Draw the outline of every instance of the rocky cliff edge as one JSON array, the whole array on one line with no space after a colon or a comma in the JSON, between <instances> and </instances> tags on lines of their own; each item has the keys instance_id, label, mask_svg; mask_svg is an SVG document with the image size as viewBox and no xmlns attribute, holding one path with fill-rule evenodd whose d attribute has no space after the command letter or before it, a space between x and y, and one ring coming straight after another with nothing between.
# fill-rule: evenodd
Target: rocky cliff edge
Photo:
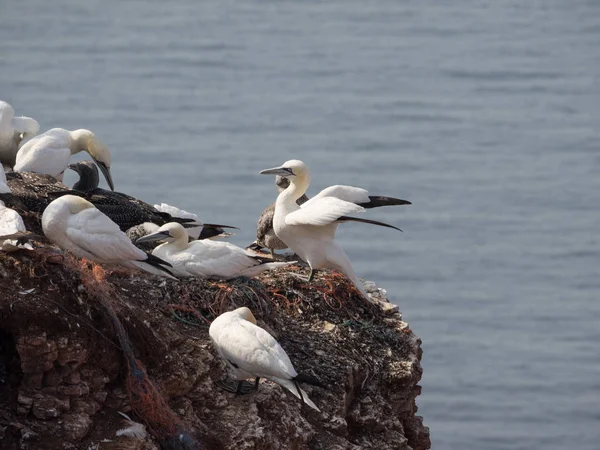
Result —
<instances>
[{"instance_id":1,"label":"rocky cliff edge","mask_svg":"<svg viewBox=\"0 0 600 450\"><path fill-rule=\"evenodd\" d=\"M384 291L371 284L369 289L377 300L367 305L340 274L320 272L310 287L284 270L268 272L257 279L226 282L194 280L172 281L86 263L49 248L0 255L0 448L7 450L28 449L142 450L165 449L407 449L422 450L430 448L429 432L418 415L415 400L421 390L418 384L422 374L420 339L415 336L396 308L386 300ZM208 335L209 322L220 313L241 306L251 307L260 325L278 339L299 372L310 374L327 385L327 389L305 385L305 389L322 412L313 411L278 385L263 381L255 394L237 396L220 390L214 383L226 376L225 367L216 355Z\"/></svg>"}]
</instances>

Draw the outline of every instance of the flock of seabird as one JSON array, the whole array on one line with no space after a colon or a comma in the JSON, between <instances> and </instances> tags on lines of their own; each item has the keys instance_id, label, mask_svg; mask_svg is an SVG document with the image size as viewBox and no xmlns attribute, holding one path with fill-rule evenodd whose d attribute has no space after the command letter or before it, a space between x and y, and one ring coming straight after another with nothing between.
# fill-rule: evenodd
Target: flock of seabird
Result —
<instances>
[{"instance_id":1,"label":"flock of seabird","mask_svg":"<svg viewBox=\"0 0 600 450\"><path fill-rule=\"evenodd\" d=\"M277 261L276 250L289 249L310 266L309 284L317 270L332 269L341 272L352 282L368 302L369 297L343 249L334 240L339 223L354 221L400 230L386 223L349 216L379 206L410 205L409 201L390 197L372 196L364 189L340 185L328 187L310 199L305 195L310 183L310 173L306 164L298 160L290 160L278 167L262 170L260 174L275 175L279 194L275 202L264 210L258 222L257 240L246 249L217 239L231 235L225 230L237 227L203 223L197 215L164 203L153 205L115 190L111 172L111 155L107 146L91 131L86 129L70 130L54 128L40 134L38 121L29 117L15 117L13 106L0 100L0 160L4 168L0 172L0 251L34 250L28 241L43 239L38 233L42 233L48 241L80 258L104 264L115 264L141 269L155 275L176 279L188 277L222 279L253 277L268 270L294 263ZM288 356L273 336L258 326L251 311L244 307L220 315L211 324L209 334L218 352L234 375L236 382L220 382L222 389L242 395L257 389L261 377L282 385L314 410L319 410L298 384L306 383L324 387L317 379L296 372ZM71 188L62 183L66 169L74 170L80 178ZM92 160L70 164L71 155L86 151ZM111 190L99 188L99 169ZM267 248L272 255L256 252Z\"/></svg>"}]
</instances>

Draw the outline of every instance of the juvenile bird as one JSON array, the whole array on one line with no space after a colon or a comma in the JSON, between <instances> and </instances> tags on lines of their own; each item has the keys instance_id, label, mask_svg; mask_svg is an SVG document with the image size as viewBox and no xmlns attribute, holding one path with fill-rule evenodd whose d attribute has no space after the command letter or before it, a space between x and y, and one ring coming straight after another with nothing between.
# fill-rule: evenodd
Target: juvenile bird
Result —
<instances>
[{"instance_id":1,"label":"juvenile bird","mask_svg":"<svg viewBox=\"0 0 600 450\"><path fill-rule=\"evenodd\" d=\"M333 239L339 223L351 221L368 223L399 230L399 228L380 222L347 216L347 214L362 212L367 208L391 205L407 205L409 201L390 197L370 196L368 191L357 187L337 185L324 189L317 195L301 205L296 201L304 195L310 183L310 172L307 165L298 160L289 160L279 167L262 170L261 174L281 175L289 179L291 185L280 193L276 201L273 222L275 234L280 239L301 258L309 264L311 270L307 281L312 281L315 270L325 268L338 270L351 280L366 300L370 299L344 251Z\"/></svg>"}]
</instances>

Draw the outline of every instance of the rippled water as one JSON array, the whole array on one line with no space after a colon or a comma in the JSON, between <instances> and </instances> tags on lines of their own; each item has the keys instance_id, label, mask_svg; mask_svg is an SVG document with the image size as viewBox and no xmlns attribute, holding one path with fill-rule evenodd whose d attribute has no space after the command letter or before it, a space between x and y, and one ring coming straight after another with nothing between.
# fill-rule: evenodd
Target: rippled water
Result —
<instances>
[{"instance_id":1,"label":"rippled water","mask_svg":"<svg viewBox=\"0 0 600 450\"><path fill-rule=\"evenodd\" d=\"M0 97L12 103L19 113L37 117L43 129L91 127L113 150L113 174L118 189L152 202L165 201L199 213L204 220L242 226L234 242L243 246L253 240L256 216L276 197L273 180L256 173L293 157L305 160L313 169L313 193L332 183L352 184L414 201L412 207L369 211L369 217L401 225L403 233L348 224L338 233L359 274L386 287L424 343L423 393L417 403L432 431L433 449L598 449L600 439L600 250L598 229L600 197L600 2L593 0L409 2L391 1L278 2L52 1L36 0L4 4L0 18Z\"/></svg>"}]
</instances>

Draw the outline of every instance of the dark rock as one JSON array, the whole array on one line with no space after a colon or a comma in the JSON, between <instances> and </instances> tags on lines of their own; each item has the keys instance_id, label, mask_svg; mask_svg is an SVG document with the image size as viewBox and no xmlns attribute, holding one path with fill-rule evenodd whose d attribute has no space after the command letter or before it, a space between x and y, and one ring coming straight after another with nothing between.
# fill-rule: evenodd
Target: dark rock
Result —
<instances>
[{"instance_id":1,"label":"dark rock","mask_svg":"<svg viewBox=\"0 0 600 450\"><path fill-rule=\"evenodd\" d=\"M142 274L131 276L116 274L106 280L77 263L46 263L44 248L26 254L0 255L0 269L10 277L0 279L0 328L13 342L14 363L1 366L20 373L6 374L15 384L11 394L0 397L0 417L7 417L8 425L0 448L78 449L84 448L123 449L194 448L194 441L205 443L205 449L329 449L425 450L430 447L429 432L416 412L415 398L420 394L419 381L422 375L420 342L381 290L369 284L375 300L369 305L355 295L353 287L341 275L321 272L310 286L291 277L285 270L265 273L257 280L220 282L196 280L167 281ZM216 389L215 382L227 376L223 362L215 354L207 332L208 324L218 313L245 305L251 307L260 324L276 336L298 370L320 379L329 389L305 386L305 390L323 412L313 411L278 385L262 380L257 392L240 397ZM148 436L116 436L116 432L131 425L115 411L127 412L134 421L153 425ZM149 396L132 404L129 393L144 378L169 404L158 405L147 384L136 392ZM36 286L35 292L23 297L18 291ZM114 316L122 327L117 334Z\"/></svg>"}]
</instances>

